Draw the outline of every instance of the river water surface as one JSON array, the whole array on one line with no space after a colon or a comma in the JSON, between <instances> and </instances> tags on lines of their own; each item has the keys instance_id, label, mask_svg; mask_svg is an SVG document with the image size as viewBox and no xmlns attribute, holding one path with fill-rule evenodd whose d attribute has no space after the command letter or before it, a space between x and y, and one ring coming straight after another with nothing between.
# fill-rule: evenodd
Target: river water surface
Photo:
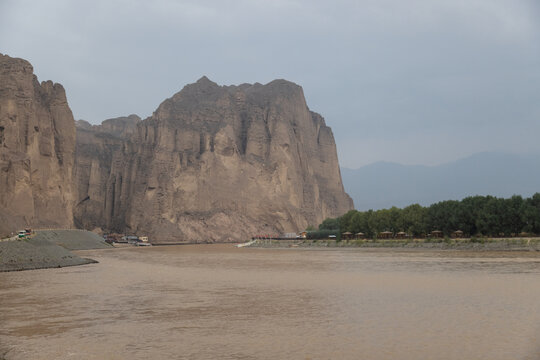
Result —
<instances>
[{"instance_id":1,"label":"river water surface","mask_svg":"<svg viewBox=\"0 0 540 360\"><path fill-rule=\"evenodd\" d=\"M540 252L473 252L336 249L326 250L296 249L292 250L236 248L231 245L192 245L86 251L77 253L98 260L99 264L67 268L5 273L0 273L0 358L13 359L459 359L540 359Z\"/></svg>"}]
</instances>

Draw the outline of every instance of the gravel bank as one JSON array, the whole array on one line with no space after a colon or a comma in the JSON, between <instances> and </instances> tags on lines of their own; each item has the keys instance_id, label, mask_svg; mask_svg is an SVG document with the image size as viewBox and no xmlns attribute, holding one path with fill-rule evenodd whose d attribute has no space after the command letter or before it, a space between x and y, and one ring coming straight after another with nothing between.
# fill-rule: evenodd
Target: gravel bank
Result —
<instances>
[{"instance_id":1,"label":"gravel bank","mask_svg":"<svg viewBox=\"0 0 540 360\"><path fill-rule=\"evenodd\" d=\"M22 239L0 242L0 272L62 267L96 263L96 261L91 259L82 258L70 252L69 250L84 250L91 249L112 248L97 235L88 231L72 230L58 230L56 231L46 231L38 232L32 239Z\"/></svg>"},{"instance_id":2,"label":"gravel bank","mask_svg":"<svg viewBox=\"0 0 540 360\"><path fill-rule=\"evenodd\" d=\"M41 241L42 240L58 245L69 250L83 250L98 249L111 248L112 246L105 242L103 238L93 232L82 230L49 230L47 231L38 231L33 239Z\"/></svg>"}]
</instances>

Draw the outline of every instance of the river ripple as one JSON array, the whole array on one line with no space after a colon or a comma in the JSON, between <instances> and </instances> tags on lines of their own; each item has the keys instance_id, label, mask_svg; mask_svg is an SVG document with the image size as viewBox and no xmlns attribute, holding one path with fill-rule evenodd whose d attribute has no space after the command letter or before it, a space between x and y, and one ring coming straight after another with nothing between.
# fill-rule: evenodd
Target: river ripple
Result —
<instances>
[{"instance_id":1,"label":"river ripple","mask_svg":"<svg viewBox=\"0 0 540 360\"><path fill-rule=\"evenodd\" d=\"M67 268L8 273L0 273L0 349L8 360L27 359L416 359L540 359L540 254L533 252L487 252L411 251L348 249L237 249L230 245L195 245L86 251L78 254L98 260L99 264Z\"/></svg>"}]
</instances>

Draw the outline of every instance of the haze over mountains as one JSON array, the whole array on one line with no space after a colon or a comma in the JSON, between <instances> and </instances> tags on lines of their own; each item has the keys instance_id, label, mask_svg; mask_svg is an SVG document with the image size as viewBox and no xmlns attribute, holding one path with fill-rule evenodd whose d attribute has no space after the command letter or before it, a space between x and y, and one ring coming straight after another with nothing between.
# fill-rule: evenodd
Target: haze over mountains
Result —
<instances>
[{"instance_id":1,"label":"haze over mountains","mask_svg":"<svg viewBox=\"0 0 540 360\"><path fill-rule=\"evenodd\" d=\"M406 165L388 162L378 162L356 169L341 168L341 172L345 189L353 199L356 209L363 210L388 208L394 206L403 207L416 203L426 206L442 200L458 200L468 196L477 195L491 195L501 197L509 197L515 194L529 196L540 190L540 156L533 154L523 155L491 152L475 154L457 161L436 166Z\"/></svg>"}]
</instances>

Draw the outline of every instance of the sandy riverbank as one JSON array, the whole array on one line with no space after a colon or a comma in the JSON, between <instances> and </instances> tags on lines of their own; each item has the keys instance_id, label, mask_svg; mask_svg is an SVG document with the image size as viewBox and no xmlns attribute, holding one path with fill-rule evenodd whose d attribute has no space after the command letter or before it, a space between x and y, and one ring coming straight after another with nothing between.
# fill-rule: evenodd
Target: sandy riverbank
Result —
<instances>
[{"instance_id":1,"label":"sandy riverbank","mask_svg":"<svg viewBox=\"0 0 540 360\"><path fill-rule=\"evenodd\" d=\"M95 260L80 257L72 253L70 250L84 250L106 248L112 247L103 241L103 239L96 234L87 231L77 230L51 230L49 231L39 231L32 237L28 239L19 239L0 242L0 272L64 267L96 263Z\"/></svg>"}]
</instances>

